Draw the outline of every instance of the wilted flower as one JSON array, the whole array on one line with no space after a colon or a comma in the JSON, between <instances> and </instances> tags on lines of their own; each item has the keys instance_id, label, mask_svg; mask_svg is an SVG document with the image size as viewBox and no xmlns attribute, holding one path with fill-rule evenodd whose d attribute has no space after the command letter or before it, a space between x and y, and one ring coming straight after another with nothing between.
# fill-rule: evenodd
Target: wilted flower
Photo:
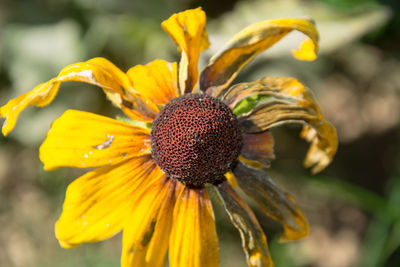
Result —
<instances>
[{"instance_id":1,"label":"wilted flower","mask_svg":"<svg viewBox=\"0 0 400 267\"><path fill-rule=\"evenodd\" d=\"M54 122L40 150L40 158L46 170L67 166L81 168L96 168L71 183L67 191L62 213L55 227L56 236L62 247L70 248L85 242L101 241L123 230L122 266L164 266L165 256L169 250L169 265L173 267L206 267L219 265L219 251L214 217L208 190L216 190L233 224L239 230L249 266L274 266L268 251L266 237L253 213L232 188L238 186L253 199L266 214L282 223L285 230L281 240L295 240L308 235L308 225L304 215L292 196L278 188L264 172L274 157L272 135L267 129L285 123L304 123L301 136L312 144L304 162L306 167L312 167L312 172L319 172L329 164L337 149L336 130L323 117L320 109L307 88L294 78L262 78L253 82L229 86L240 70L259 53L270 47L293 30L303 32L308 38L294 54L299 59L314 60L318 46L318 33L312 22L306 19L279 19L260 22L250 26L235 35L222 52L214 56L199 77L197 66L199 55L209 44L205 28L206 16L200 8L175 14L161 24L181 50L180 64L158 60L131 68L125 73L104 58L97 58L65 67L57 77L10 101L0 109L0 116L7 118L2 130L5 136L12 130L21 111L30 105L44 107L54 99L62 82L81 81L101 87L111 102L122 110L132 121L125 122L77 110L68 110ZM200 91L194 92L199 79Z\"/></svg>"}]
</instances>

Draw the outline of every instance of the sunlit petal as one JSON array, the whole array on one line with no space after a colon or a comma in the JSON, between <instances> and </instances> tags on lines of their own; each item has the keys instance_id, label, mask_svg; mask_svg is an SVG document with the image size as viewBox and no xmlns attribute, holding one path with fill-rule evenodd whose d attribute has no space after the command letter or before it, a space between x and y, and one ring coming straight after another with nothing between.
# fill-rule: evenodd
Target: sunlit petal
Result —
<instances>
[{"instance_id":1,"label":"sunlit petal","mask_svg":"<svg viewBox=\"0 0 400 267\"><path fill-rule=\"evenodd\" d=\"M205 92L213 96L219 95L222 90L228 87L232 80L236 77L240 70L252 60L259 53L269 48L280 40L289 33L294 30L304 33L307 37L306 41L301 46L294 54L298 58L304 60L312 60L316 58L316 53L318 49L318 43L319 37L318 32L313 23L307 19L274 19L260 22L249 26L240 32L231 39L224 51L214 56L210 61L208 65L201 74L200 81L200 89Z\"/></svg>"},{"instance_id":2,"label":"sunlit petal","mask_svg":"<svg viewBox=\"0 0 400 267\"><path fill-rule=\"evenodd\" d=\"M62 166L66 166L82 168L95 167L117 163L128 158L145 154L150 154L150 130L118 121L113 119L87 112L72 110L67 110L61 117L54 121L49 131L45 140L40 148L40 158L43 163L46 170L54 169Z\"/></svg>"},{"instance_id":3,"label":"sunlit petal","mask_svg":"<svg viewBox=\"0 0 400 267\"><path fill-rule=\"evenodd\" d=\"M315 173L324 169L332 160L336 152L338 144L336 130L329 122L325 120L322 114L321 109L309 90L297 80L293 78L262 78L262 79L249 83L238 84L229 88L223 97L223 101L232 107L247 97L255 95L260 95L267 96L254 108L245 114L240 114L238 118L241 129L247 133L259 133L272 127L286 123L301 123L305 125L302 132L301 136L311 143L310 148L305 160L305 167L312 167L312 172Z\"/></svg>"},{"instance_id":4,"label":"sunlit petal","mask_svg":"<svg viewBox=\"0 0 400 267\"><path fill-rule=\"evenodd\" d=\"M262 210L270 217L281 222L284 228L284 233L280 241L296 240L304 237L308 234L309 230L308 224L305 216L302 210L296 203L295 199L289 193L285 192L278 187L266 173L264 170L250 167L239 161L236 166L233 172L240 187L249 197L253 198Z\"/></svg>"},{"instance_id":5,"label":"sunlit petal","mask_svg":"<svg viewBox=\"0 0 400 267\"><path fill-rule=\"evenodd\" d=\"M235 227L239 230L242 240L242 245L247 257L247 262L250 267L273 267L274 265L268 250L267 239L254 214L247 205L236 193L229 185L226 181L216 186L219 195L223 201L225 209Z\"/></svg>"},{"instance_id":6,"label":"sunlit petal","mask_svg":"<svg viewBox=\"0 0 400 267\"><path fill-rule=\"evenodd\" d=\"M144 65L137 65L128 70L127 74L132 83L133 89L154 103L160 105L164 105L174 98L178 96L177 79L177 64L168 62L163 60L156 60Z\"/></svg>"},{"instance_id":7,"label":"sunlit petal","mask_svg":"<svg viewBox=\"0 0 400 267\"><path fill-rule=\"evenodd\" d=\"M132 206L132 211L124 227L123 236L123 249L121 263L123 267L139 266L144 267L161 267L165 266L165 256L168 248L173 215L173 210L175 202L175 186L176 182L167 178L166 179L157 181L140 195L136 198L136 202Z\"/></svg>"},{"instance_id":8,"label":"sunlit petal","mask_svg":"<svg viewBox=\"0 0 400 267\"><path fill-rule=\"evenodd\" d=\"M204 12L201 8L197 8L178 13L173 15L168 19L162 23L162 26L166 32L170 35L178 46L181 52L181 60L179 66L179 85L181 94L192 92L196 85L198 78L198 68L197 66L200 53L209 46L208 36L205 28L206 20L206 16Z\"/></svg>"},{"instance_id":9,"label":"sunlit petal","mask_svg":"<svg viewBox=\"0 0 400 267\"><path fill-rule=\"evenodd\" d=\"M205 188L199 189L190 188L185 186L180 191L174 209L174 221L170 238L169 259L169 263L171 267L219 267L219 256L218 241L216 232L214 216L207 190Z\"/></svg>"},{"instance_id":10,"label":"sunlit petal","mask_svg":"<svg viewBox=\"0 0 400 267\"><path fill-rule=\"evenodd\" d=\"M56 224L55 229L56 236L62 246L66 248L70 248L78 245L84 242L93 242L102 240L110 237L120 231L123 227L128 217L127 213L130 209L135 199L135 195L153 181L161 179L163 174L149 155L123 161L116 165L107 166L90 172L77 179L69 185L67 190L62 213Z\"/></svg>"}]
</instances>

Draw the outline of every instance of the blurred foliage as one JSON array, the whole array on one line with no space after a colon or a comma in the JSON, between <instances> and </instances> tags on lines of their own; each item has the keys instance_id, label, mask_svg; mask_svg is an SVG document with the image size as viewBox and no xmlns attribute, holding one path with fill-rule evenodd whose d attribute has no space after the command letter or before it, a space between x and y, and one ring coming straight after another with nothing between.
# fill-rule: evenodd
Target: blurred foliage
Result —
<instances>
[{"instance_id":1,"label":"blurred foliage","mask_svg":"<svg viewBox=\"0 0 400 267\"><path fill-rule=\"evenodd\" d=\"M319 99L325 115L337 127L340 140L339 152L330 167L320 176L312 177L300 166L307 145L298 138L299 127L287 127L274 129L277 159L271 166L270 176L294 194L306 212L311 224L310 236L302 241L282 244L276 242L281 227L261 213L255 212L267 234L276 266L400 266L400 163L400 49L400 5L398 0L237 0L233 1L185 0L112 1L108 0L2 0L0 4L0 106L9 99L56 75L63 66L98 56L105 56L124 70L136 64L144 64L156 58L178 61L178 51L159 24L173 13L191 7L202 6L209 16L207 27L212 45L202 56L200 63L204 66L211 55L223 48L224 43L235 33L247 25L262 20L281 17L313 17L321 34L320 58L314 62L297 62L290 55L290 50L296 47L304 36L294 33L260 56L242 71L236 81L250 81L265 76L286 76L297 77L311 88ZM65 168L50 172L43 172L37 151L52 121L69 108L79 109L112 116L119 114L106 100L100 90L86 85L72 83L64 85L54 103L44 109L31 108L24 112L15 130L7 139L0 136L0 266L118 266L121 246L120 235L101 243L83 245L72 250L65 250L59 247L53 233L53 225L59 215L67 184L85 171ZM221 248L221 266L246 266L239 235L218 203L214 201ZM261 99L247 99L252 103Z\"/></svg>"}]
</instances>

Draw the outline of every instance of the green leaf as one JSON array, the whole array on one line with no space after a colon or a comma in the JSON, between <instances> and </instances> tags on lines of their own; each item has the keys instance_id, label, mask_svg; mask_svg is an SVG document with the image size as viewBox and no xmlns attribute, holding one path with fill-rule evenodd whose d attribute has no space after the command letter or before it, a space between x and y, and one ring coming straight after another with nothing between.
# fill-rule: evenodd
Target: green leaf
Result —
<instances>
[{"instance_id":1,"label":"green leaf","mask_svg":"<svg viewBox=\"0 0 400 267\"><path fill-rule=\"evenodd\" d=\"M262 101L272 97L265 95L253 95L239 102L233 109L233 113L237 116L246 113L250 111Z\"/></svg>"}]
</instances>

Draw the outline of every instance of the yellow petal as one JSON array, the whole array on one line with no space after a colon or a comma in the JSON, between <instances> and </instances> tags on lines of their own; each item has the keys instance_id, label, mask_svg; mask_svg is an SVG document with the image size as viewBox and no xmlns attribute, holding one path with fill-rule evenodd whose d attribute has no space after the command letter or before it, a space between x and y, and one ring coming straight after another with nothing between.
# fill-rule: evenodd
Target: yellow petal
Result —
<instances>
[{"instance_id":1,"label":"yellow petal","mask_svg":"<svg viewBox=\"0 0 400 267\"><path fill-rule=\"evenodd\" d=\"M313 40L308 38L304 41L301 44L298 50L293 50L293 55L300 60L311 61L315 60L317 56L316 53L317 48Z\"/></svg>"},{"instance_id":2,"label":"yellow petal","mask_svg":"<svg viewBox=\"0 0 400 267\"><path fill-rule=\"evenodd\" d=\"M137 199L133 206L129 219L124 227L123 236L123 249L121 263L123 267L137 266L146 267L161 267L165 266L165 256L167 251L172 223L173 208L175 201L175 181L168 179L164 179L156 182L141 194Z\"/></svg>"},{"instance_id":3,"label":"yellow petal","mask_svg":"<svg viewBox=\"0 0 400 267\"><path fill-rule=\"evenodd\" d=\"M40 148L40 158L44 165L44 169L49 170L64 166L83 168L103 166L104 165L115 164L125 159L145 154L150 154L150 130L118 121L113 119L87 112L72 110L67 110L61 117L54 121L49 131L45 140Z\"/></svg>"},{"instance_id":4,"label":"yellow petal","mask_svg":"<svg viewBox=\"0 0 400 267\"><path fill-rule=\"evenodd\" d=\"M259 95L268 96L258 104L253 110L238 117L239 124L242 130L247 133L259 133L275 126L287 123L301 123L305 125L302 132L301 136L312 144L311 145L306 157L305 162L305 167L312 167L312 172L315 173L321 171L329 165L333 158L337 150L338 142L335 128L327 121L323 117L320 107L308 89L296 79L292 78L262 78L262 79L249 83L238 84L229 88L222 98L224 102L231 106L250 96Z\"/></svg>"},{"instance_id":5,"label":"yellow petal","mask_svg":"<svg viewBox=\"0 0 400 267\"><path fill-rule=\"evenodd\" d=\"M301 46L299 51L293 53L298 59L307 60L311 60L315 59L318 48L319 35L317 30L311 21L306 19L274 19L260 22L249 26L240 32L231 39L224 51L211 58L208 65L201 74L200 81L200 89L213 96L219 95L222 90L228 87L232 80L236 77L240 70L252 60L259 53L269 48L293 30L299 31L307 35L307 40Z\"/></svg>"},{"instance_id":6,"label":"yellow petal","mask_svg":"<svg viewBox=\"0 0 400 267\"><path fill-rule=\"evenodd\" d=\"M6 117L2 130L3 135L7 135L14 127L20 113L28 106L35 106L42 107L48 105L54 98L57 94L61 83L69 81L83 82L98 86L102 88L114 105L124 110L128 115L134 119L149 121L154 119L158 111L157 107L153 104L146 105L140 96L129 94L130 83L128 77L114 65L104 58L97 58L84 62L70 65L61 70L58 76L45 83L40 84L31 91L24 94L11 100L5 105L0 108L0 117Z\"/></svg>"},{"instance_id":7,"label":"yellow petal","mask_svg":"<svg viewBox=\"0 0 400 267\"><path fill-rule=\"evenodd\" d=\"M263 170L250 167L240 161L239 160L233 172L240 187L249 197L253 198L262 210L270 217L281 222L284 228L284 233L280 239L281 241L298 240L308 235L309 227L305 216L301 208L297 204L293 196L277 187L270 177Z\"/></svg>"},{"instance_id":8,"label":"yellow petal","mask_svg":"<svg viewBox=\"0 0 400 267\"><path fill-rule=\"evenodd\" d=\"M106 73L115 80L116 83L126 90L127 90L131 87L129 79L123 71L122 71L111 62L104 58L99 57L88 60L87 63L88 63L99 66L101 68L103 68L105 73Z\"/></svg>"},{"instance_id":9,"label":"yellow petal","mask_svg":"<svg viewBox=\"0 0 400 267\"><path fill-rule=\"evenodd\" d=\"M224 175L230 185L234 188L238 186L238 184L236 180L236 179L231 171L228 172L224 174L226 175Z\"/></svg>"},{"instance_id":10,"label":"yellow petal","mask_svg":"<svg viewBox=\"0 0 400 267\"><path fill-rule=\"evenodd\" d=\"M218 242L215 225L214 215L208 193L205 188L201 189L192 189L184 186L177 199L174 210L173 219L173 224L169 244L170 244L169 253L169 262L171 267L215 267L219 266L219 255Z\"/></svg>"},{"instance_id":11,"label":"yellow petal","mask_svg":"<svg viewBox=\"0 0 400 267\"><path fill-rule=\"evenodd\" d=\"M265 131L263 132L254 134L248 133L243 133L243 144L242 148L240 152L242 157L248 160L256 161L262 164L266 167L270 166L270 161L275 159L274 150L273 148L274 144L274 140L272 135L270 131Z\"/></svg>"},{"instance_id":12,"label":"yellow petal","mask_svg":"<svg viewBox=\"0 0 400 267\"><path fill-rule=\"evenodd\" d=\"M198 79L198 68L197 66L200 53L209 46L209 43L205 27L206 21L206 16L204 12L201 8L197 8L178 13L173 15L161 24L164 29L172 38L178 46L181 52L181 59L179 67L179 85L181 94L187 93L191 93L194 89Z\"/></svg>"},{"instance_id":13,"label":"yellow petal","mask_svg":"<svg viewBox=\"0 0 400 267\"><path fill-rule=\"evenodd\" d=\"M127 75L131 80L134 90L143 95L154 103L160 105L164 105L174 98L178 96L177 81L177 64L168 62L163 60L156 60L146 65L137 65L128 70Z\"/></svg>"},{"instance_id":14,"label":"yellow petal","mask_svg":"<svg viewBox=\"0 0 400 267\"><path fill-rule=\"evenodd\" d=\"M223 200L224 206L234 226L239 230L242 241L242 246L245 252L247 258L247 262L250 267L273 267L274 265L268 250L267 239L254 214L247 205L236 193L229 185L226 181L216 186L216 188L221 199Z\"/></svg>"},{"instance_id":15,"label":"yellow petal","mask_svg":"<svg viewBox=\"0 0 400 267\"><path fill-rule=\"evenodd\" d=\"M126 222L130 210L138 192L148 184L160 179L163 175L162 171L158 168L150 156L143 156L123 161L116 165L107 166L90 172L77 179L69 185L67 190L62 213L56 224L55 229L56 236L63 248L70 248L76 246L84 242L93 242L102 240L110 237L120 231Z\"/></svg>"},{"instance_id":16,"label":"yellow petal","mask_svg":"<svg viewBox=\"0 0 400 267\"><path fill-rule=\"evenodd\" d=\"M159 110L155 103L151 102L143 95L134 90L131 84L129 77L111 62L105 58L97 57L86 62L91 64L96 65L101 68L108 75L104 78L113 80L121 87L122 91L120 92L116 92L113 90L108 90L102 86L97 84L98 86L102 87L107 96L112 103L116 106L120 108L130 117L135 120L148 121L152 121L155 117Z\"/></svg>"}]
</instances>

